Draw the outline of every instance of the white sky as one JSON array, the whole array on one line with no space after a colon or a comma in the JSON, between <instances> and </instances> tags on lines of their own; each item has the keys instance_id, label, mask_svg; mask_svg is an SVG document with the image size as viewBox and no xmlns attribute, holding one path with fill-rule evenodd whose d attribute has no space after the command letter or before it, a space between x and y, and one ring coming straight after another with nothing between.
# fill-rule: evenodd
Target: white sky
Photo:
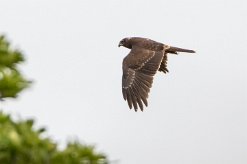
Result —
<instances>
[{"instance_id":1,"label":"white sky","mask_svg":"<svg viewBox=\"0 0 247 164\"><path fill-rule=\"evenodd\" d=\"M247 80L246 50L247 40L246 0L213 0L203 1L191 0L183 1L175 0L171 1L155 0L126 0L122 1L112 0L99 1L91 0L1 0L0 19L0 33L6 34L13 44L23 50L27 59L26 63L20 66L26 76L34 81L32 87L21 94L18 100L10 100L2 104L0 108L25 118L35 118L39 126L46 126L52 138L62 144L70 138L75 136L87 143L96 144L98 149L108 154L111 160L119 160L118 164L148 164L152 163L187 164L237 164L247 164ZM182 53L178 56L170 55L168 66L170 73L166 75L159 73L155 76L154 84L149 99L149 107L143 112L129 111L127 103L123 100L121 91L122 60L129 50L117 47L119 41L124 37L139 36L146 37L175 46L194 49L198 51L196 55Z\"/></svg>"}]
</instances>

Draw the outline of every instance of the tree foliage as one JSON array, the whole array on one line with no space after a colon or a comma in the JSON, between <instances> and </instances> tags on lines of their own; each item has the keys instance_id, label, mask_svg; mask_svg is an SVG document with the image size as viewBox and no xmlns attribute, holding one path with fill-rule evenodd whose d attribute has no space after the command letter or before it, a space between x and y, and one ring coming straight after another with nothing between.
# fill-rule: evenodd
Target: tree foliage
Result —
<instances>
[{"instance_id":1,"label":"tree foliage","mask_svg":"<svg viewBox=\"0 0 247 164\"><path fill-rule=\"evenodd\" d=\"M19 92L28 87L30 82L23 77L23 76L17 68L17 64L24 61L24 58L21 52L18 50L11 48L9 43L4 36L0 36L0 99L6 98L9 97L16 97Z\"/></svg>"},{"instance_id":2,"label":"tree foliage","mask_svg":"<svg viewBox=\"0 0 247 164\"><path fill-rule=\"evenodd\" d=\"M84 145L77 141L69 142L64 150L60 150L57 148L57 144L47 137L42 137L42 135L46 130L43 128L39 128L35 130L34 125L34 120L30 119L26 120L15 121L8 115L0 111L0 163L9 164L107 164L107 158L104 154L96 152L93 146Z\"/></svg>"},{"instance_id":3,"label":"tree foliage","mask_svg":"<svg viewBox=\"0 0 247 164\"><path fill-rule=\"evenodd\" d=\"M0 164L107 164L108 162L106 155L96 152L94 147L89 145L82 144L78 141L74 141L68 142L66 147L62 150L57 148L57 143L48 137L44 137L46 132L45 128L34 128L35 121L32 119L14 121L9 114L5 114L4 112L0 111ZM0 100L11 97L15 98L19 92L26 88L30 85L29 81L25 79L18 69L17 65L25 60L22 54L19 50L12 49L9 42L7 41L5 37L0 35Z\"/></svg>"}]
</instances>

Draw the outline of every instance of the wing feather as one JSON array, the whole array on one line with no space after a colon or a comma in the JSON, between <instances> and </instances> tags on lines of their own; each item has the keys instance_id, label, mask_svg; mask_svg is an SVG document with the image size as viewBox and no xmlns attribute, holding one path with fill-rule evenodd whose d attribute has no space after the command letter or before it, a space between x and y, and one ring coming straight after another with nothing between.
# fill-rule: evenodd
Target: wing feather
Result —
<instances>
[{"instance_id":1,"label":"wing feather","mask_svg":"<svg viewBox=\"0 0 247 164\"><path fill-rule=\"evenodd\" d=\"M165 53L162 60L159 70L160 71L165 72L163 73L168 73L169 71L167 68L167 54Z\"/></svg>"},{"instance_id":2,"label":"wing feather","mask_svg":"<svg viewBox=\"0 0 247 164\"><path fill-rule=\"evenodd\" d=\"M134 93L135 94L138 105L143 112L143 105L141 100L142 100L141 96L137 87L139 86L135 85L135 81L133 86L132 84L132 88Z\"/></svg>"},{"instance_id":3,"label":"wing feather","mask_svg":"<svg viewBox=\"0 0 247 164\"><path fill-rule=\"evenodd\" d=\"M127 96L127 100L129 108L132 109L132 103L133 105L132 98L132 97L129 90L130 89L126 90L125 91Z\"/></svg>"},{"instance_id":4,"label":"wing feather","mask_svg":"<svg viewBox=\"0 0 247 164\"><path fill-rule=\"evenodd\" d=\"M133 91L133 87L130 87L129 90L131 95L132 103L134 107L134 108L136 112L138 108L137 103L137 99L135 93Z\"/></svg>"}]
</instances>

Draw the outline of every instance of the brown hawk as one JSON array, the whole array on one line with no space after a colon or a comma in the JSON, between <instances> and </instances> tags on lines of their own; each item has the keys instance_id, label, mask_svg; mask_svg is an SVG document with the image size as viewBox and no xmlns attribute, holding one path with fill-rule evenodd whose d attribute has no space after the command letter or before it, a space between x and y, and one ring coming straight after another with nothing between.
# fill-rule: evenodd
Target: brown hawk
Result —
<instances>
[{"instance_id":1,"label":"brown hawk","mask_svg":"<svg viewBox=\"0 0 247 164\"><path fill-rule=\"evenodd\" d=\"M166 73L168 72L167 65L167 53L176 54L179 52L195 53L195 51L166 45L146 38L134 37L128 37L130 38L125 38L120 41L118 47L123 46L127 48L131 49L128 55L124 58L122 67L123 71L122 82L122 92L124 100L127 100L130 110L133 105L136 112L138 108L138 105L142 112L143 110L143 103L148 107L147 97L148 99L148 94L152 85L153 81L153 77L158 70Z\"/></svg>"}]
</instances>

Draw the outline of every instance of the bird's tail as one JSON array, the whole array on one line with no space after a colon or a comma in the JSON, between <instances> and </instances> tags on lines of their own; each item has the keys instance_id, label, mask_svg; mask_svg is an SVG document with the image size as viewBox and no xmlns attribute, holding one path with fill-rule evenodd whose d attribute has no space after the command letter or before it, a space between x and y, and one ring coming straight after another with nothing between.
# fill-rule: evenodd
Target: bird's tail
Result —
<instances>
[{"instance_id":1,"label":"bird's tail","mask_svg":"<svg viewBox=\"0 0 247 164\"><path fill-rule=\"evenodd\" d=\"M166 52L176 54L179 52L184 52L191 53L195 53L195 51L194 50L186 49L176 47L172 47L172 45L170 48L166 50Z\"/></svg>"}]
</instances>

